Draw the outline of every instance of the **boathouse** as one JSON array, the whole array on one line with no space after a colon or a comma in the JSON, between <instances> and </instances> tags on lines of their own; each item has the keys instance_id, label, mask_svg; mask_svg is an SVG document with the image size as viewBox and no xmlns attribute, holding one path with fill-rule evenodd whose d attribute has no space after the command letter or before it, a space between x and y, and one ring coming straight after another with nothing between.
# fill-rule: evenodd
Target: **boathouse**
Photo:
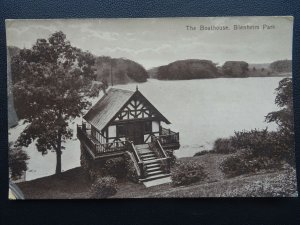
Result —
<instances>
[{"instance_id":1,"label":"boathouse","mask_svg":"<svg viewBox=\"0 0 300 225\"><path fill-rule=\"evenodd\" d=\"M174 151L180 147L179 140L179 133L172 131L162 126L167 125L171 122L157 110L143 95L137 88L136 91L131 91L113 88L110 88L108 92L84 115L82 125L77 125L77 136L81 143L81 150L88 154L95 161L100 159L118 157L126 154L130 154L140 180L143 181L152 180L169 176L170 170L170 161Z\"/></svg>"}]
</instances>

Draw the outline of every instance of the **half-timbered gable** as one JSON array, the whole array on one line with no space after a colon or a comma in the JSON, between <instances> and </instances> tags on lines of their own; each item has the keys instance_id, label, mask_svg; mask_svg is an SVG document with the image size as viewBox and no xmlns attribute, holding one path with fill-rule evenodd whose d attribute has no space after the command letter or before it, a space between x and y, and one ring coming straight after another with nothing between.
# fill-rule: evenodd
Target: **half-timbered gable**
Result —
<instances>
[{"instance_id":1,"label":"half-timbered gable","mask_svg":"<svg viewBox=\"0 0 300 225\"><path fill-rule=\"evenodd\" d=\"M151 135L159 135L161 131L160 127L162 122L169 124L170 122L146 99L138 90L134 92L120 89L111 88L106 95L99 100L83 118L91 125L91 135L97 140L102 143L114 141L122 141L129 139L136 143L146 143L150 141Z\"/></svg>"}]
</instances>

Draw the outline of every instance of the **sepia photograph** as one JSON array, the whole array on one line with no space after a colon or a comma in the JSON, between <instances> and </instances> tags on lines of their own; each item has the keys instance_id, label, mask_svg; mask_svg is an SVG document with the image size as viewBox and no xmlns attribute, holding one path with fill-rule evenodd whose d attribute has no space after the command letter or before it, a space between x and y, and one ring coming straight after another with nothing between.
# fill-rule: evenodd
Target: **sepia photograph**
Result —
<instances>
[{"instance_id":1,"label":"sepia photograph","mask_svg":"<svg viewBox=\"0 0 300 225\"><path fill-rule=\"evenodd\" d=\"M287 16L253 17L200 17L166 18L95 19L6 19L7 66L9 183L19 192L22 199L95 199L118 198L196 198L219 197L298 197L295 154L292 64L293 17Z\"/></svg>"}]
</instances>

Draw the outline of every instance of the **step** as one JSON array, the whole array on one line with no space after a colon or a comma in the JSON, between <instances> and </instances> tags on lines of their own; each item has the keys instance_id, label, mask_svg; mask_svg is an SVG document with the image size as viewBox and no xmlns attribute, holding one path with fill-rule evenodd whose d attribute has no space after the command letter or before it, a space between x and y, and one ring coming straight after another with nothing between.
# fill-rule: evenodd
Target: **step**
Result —
<instances>
[{"instance_id":1,"label":"step","mask_svg":"<svg viewBox=\"0 0 300 225\"><path fill-rule=\"evenodd\" d=\"M146 168L146 171L147 173L150 172L161 170L161 167L160 166L156 166L158 167Z\"/></svg>"},{"instance_id":2,"label":"step","mask_svg":"<svg viewBox=\"0 0 300 225\"><path fill-rule=\"evenodd\" d=\"M145 158L152 157L156 157L156 155L154 154L148 154L144 155L140 155L140 156Z\"/></svg>"},{"instance_id":3,"label":"step","mask_svg":"<svg viewBox=\"0 0 300 225\"><path fill-rule=\"evenodd\" d=\"M146 164L146 166L150 164L155 164L153 163L159 164L161 160L157 159L153 159L155 160L148 160L144 161L144 164Z\"/></svg>"},{"instance_id":4,"label":"step","mask_svg":"<svg viewBox=\"0 0 300 225\"><path fill-rule=\"evenodd\" d=\"M164 173L162 174L155 175L151 176L146 177L148 178L140 179L141 182L151 181L152 180L160 179L166 177L170 177L170 174L166 174Z\"/></svg>"},{"instance_id":5,"label":"step","mask_svg":"<svg viewBox=\"0 0 300 225\"><path fill-rule=\"evenodd\" d=\"M149 145L148 144L145 144L141 145L135 145L135 147L137 150L140 149L149 149Z\"/></svg>"},{"instance_id":6,"label":"step","mask_svg":"<svg viewBox=\"0 0 300 225\"><path fill-rule=\"evenodd\" d=\"M148 181L143 182L143 184L144 184L146 188L150 187L164 184L169 183L173 182L172 181L170 176L166 177L164 177Z\"/></svg>"},{"instance_id":7,"label":"step","mask_svg":"<svg viewBox=\"0 0 300 225\"><path fill-rule=\"evenodd\" d=\"M160 167L160 164L158 163L149 163L151 164L147 164L146 167L147 168Z\"/></svg>"},{"instance_id":8,"label":"step","mask_svg":"<svg viewBox=\"0 0 300 225\"><path fill-rule=\"evenodd\" d=\"M147 177L155 175L161 174L165 173L160 169L159 170L148 172L147 173Z\"/></svg>"},{"instance_id":9,"label":"step","mask_svg":"<svg viewBox=\"0 0 300 225\"><path fill-rule=\"evenodd\" d=\"M147 156L145 157L141 156L141 158L143 161L150 160L155 160L158 158L155 156Z\"/></svg>"},{"instance_id":10,"label":"step","mask_svg":"<svg viewBox=\"0 0 300 225\"><path fill-rule=\"evenodd\" d=\"M155 155L155 153L151 152L142 152L144 153L139 153L144 156L149 155Z\"/></svg>"}]
</instances>

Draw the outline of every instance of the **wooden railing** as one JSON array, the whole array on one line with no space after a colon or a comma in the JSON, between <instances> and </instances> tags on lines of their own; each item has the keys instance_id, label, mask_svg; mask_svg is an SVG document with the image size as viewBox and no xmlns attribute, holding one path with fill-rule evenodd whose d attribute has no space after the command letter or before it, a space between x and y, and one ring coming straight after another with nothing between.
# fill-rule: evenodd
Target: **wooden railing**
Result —
<instances>
[{"instance_id":1,"label":"wooden railing","mask_svg":"<svg viewBox=\"0 0 300 225\"><path fill-rule=\"evenodd\" d=\"M144 178L145 174L144 164L139 155L135 147L135 146L132 141L128 141L129 145L127 146L129 146L128 150L132 153L137 164L139 171L138 171L140 174L140 178Z\"/></svg>"},{"instance_id":2,"label":"wooden railing","mask_svg":"<svg viewBox=\"0 0 300 225\"><path fill-rule=\"evenodd\" d=\"M161 135L155 137L159 139L161 145L163 146L173 144L178 144L179 146L179 133L177 132L171 131L170 129L166 129L162 127L161 130ZM153 141L153 137L151 137L151 141Z\"/></svg>"},{"instance_id":3,"label":"wooden railing","mask_svg":"<svg viewBox=\"0 0 300 225\"><path fill-rule=\"evenodd\" d=\"M160 142L159 137L157 137L153 135L154 136L150 139L152 140L151 144L153 147L152 151L156 152L156 153L159 158L161 162L161 166L164 172L166 173L170 173L170 161L171 159L166 152L162 146Z\"/></svg>"},{"instance_id":4,"label":"wooden railing","mask_svg":"<svg viewBox=\"0 0 300 225\"><path fill-rule=\"evenodd\" d=\"M117 141L106 143L101 143L99 142L89 134L90 130L87 129L82 127L82 126L77 125L77 136L80 141L85 144L94 155L96 157L104 153L107 153L121 151L125 151L128 144L128 141Z\"/></svg>"}]
</instances>

